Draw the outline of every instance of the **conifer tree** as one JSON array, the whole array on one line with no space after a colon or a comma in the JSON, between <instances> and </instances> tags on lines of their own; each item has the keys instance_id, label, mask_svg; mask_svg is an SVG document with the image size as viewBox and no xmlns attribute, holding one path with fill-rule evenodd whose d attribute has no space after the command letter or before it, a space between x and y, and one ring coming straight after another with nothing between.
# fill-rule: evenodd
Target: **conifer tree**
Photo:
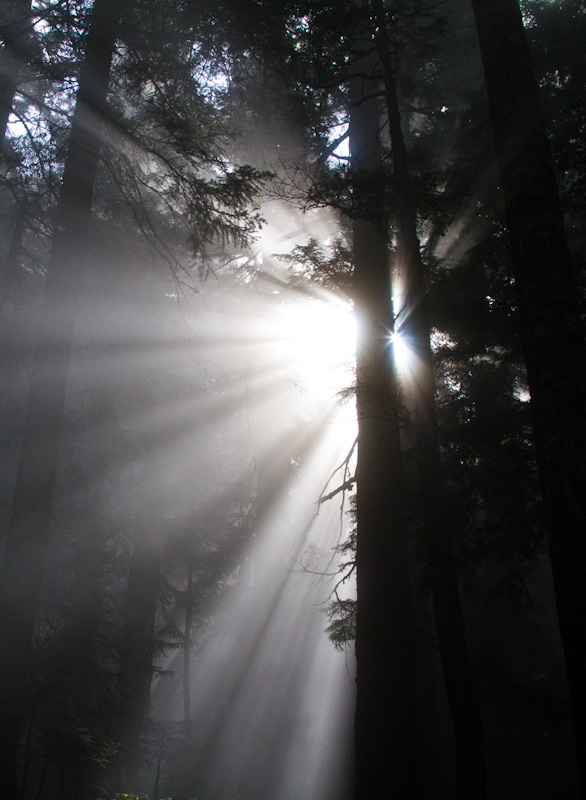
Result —
<instances>
[{"instance_id":1,"label":"conifer tree","mask_svg":"<svg viewBox=\"0 0 586 800\"><path fill-rule=\"evenodd\" d=\"M404 500L404 478L400 439L401 420L396 372L393 362L391 337L393 328L388 244L384 218L373 219L366 209L373 208L381 172L380 115L374 59L366 55L355 64L356 75L350 79L350 146L357 217L352 222L353 262L353 292L358 325L356 360L356 397L358 420L358 447L356 477L356 529L357 609L356 624L357 692L355 731L356 772L356 798L362 800L389 793L415 798L419 796L416 687L415 682L415 630L408 563Z\"/></svg>"},{"instance_id":2,"label":"conifer tree","mask_svg":"<svg viewBox=\"0 0 586 800\"><path fill-rule=\"evenodd\" d=\"M470 667L455 561L453 537L445 493L435 406L435 375L430 340L430 328L423 264L417 229L417 220L407 154L402 128L384 8L380 0L373 1L378 51L381 64L393 164L393 184L397 207L397 272L401 278L403 300L401 332L411 350L412 366L408 392L413 395L415 432L419 483L423 507L424 533L436 629L457 746L457 797L469 800L485 797L484 759L480 711Z\"/></svg>"},{"instance_id":3,"label":"conifer tree","mask_svg":"<svg viewBox=\"0 0 586 800\"><path fill-rule=\"evenodd\" d=\"M551 157L540 112L537 89L517 0L472 0L484 68L496 150L499 163L512 254L524 354L526 363L536 446L536 454L548 533L559 621L567 667L583 794L586 790L586 691L583 678L586 667L586 635L583 622L586 615L586 556L584 532L586 517L586 344L579 314L573 270L568 250Z\"/></svg>"},{"instance_id":4,"label":"conifer tree","mask_svg":"<svg viewBox=\"0 0 586 800\"><path fill-rule=\"evenodd\" d=\"M48 542L63 420L80 266L79 260L90 215L94 185L101 145L107 92L117 24L123 6L112 0L95 0L79 86L61 192L55 219L55 237L48 269L42 317L34 360L28 411L18 469L1 586L1 674L2 710L0 753L5 772L3 782L7 799L15 800L20 796L16 773L19 726L46 550Z\"/></svg>"},{"instance_id":5,"label":"conifer tree","mask_svg":"<svg viewBox=\"0 0 586 800\"><path fill-rule=\"evenodd\" d=\"M30 0L3 0L0 4L0 38L3 44L0 54L0 154L3 148L6 132L14 98L19 82L24 74L32 52L33 44L31 7Z\"/></svg>"}]
</instances>

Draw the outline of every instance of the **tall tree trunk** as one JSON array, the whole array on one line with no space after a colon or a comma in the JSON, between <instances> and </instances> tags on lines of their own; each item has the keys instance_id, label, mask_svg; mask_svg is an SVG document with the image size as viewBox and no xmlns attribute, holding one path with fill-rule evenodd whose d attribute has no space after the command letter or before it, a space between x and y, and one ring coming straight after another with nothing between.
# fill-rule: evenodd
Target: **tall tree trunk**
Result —
<instances>
[{"instance_id":1,"label":"tall tree trunk","mask_svg":"<svg viewBox=\"0 0 586 800\"><path fill-rule=\"evenodd\" d=\"M23 336L23 315L16 310L17 304L16 299L20 257L22 250L27 221L28 205L26 199L21 199L16 211L9 250L5 258L2 272L0 276L0 373L2 377L2 385L0 389L0 407L9 400L15 377L19 367L24 358L25 347L22 342Z\"/></svg>"},{"instance_id":2,"label":"tall tree trunk","mask_svg":"<svg viewBox=\"0 0 586 800\"><path fill-rule=\"evenodd\" d=\"M153 798L159 798L159 789L164 749L165 745L166 733L165 727L162 727L157 756L157 760L155 772L155 778L153 792Z\"/></svg>"},{"instance_id":3,"label":"tall tree trunk","mask_svg":"<svg viewBox=\"0 0 586 800\"><path fill-rule=\"evenodd\" d=\"M0 37L4 45L0 52L0 154L3 148L9 118L13 105L14 96L22 77L33 46L31 5L30 0L5 0L0 5Z\"/></svg>"},{"instance_id":4,"label":"tall tree trunk","mask_svg":"<svg viewBox=\"0 0 586 800\"><path fill-rule=\"evenodd\" d=\"M191 639L193 623L193 572L192 557L188 555L187 562L187 581L185 597L185 619L183 649L183 688L184 722L188 724L191 722Z\"/></svg>"},{"instance_id":5,"label":"tall tree trunk","mask_svg":"<svg viewBox=\"0 0 586 800\"><path fill-rule=\"evenodd\" d=\"M150 708L157 601L160 587L160 572L159 555L149 542L137 540L131 561L126 598L119 676L120 708L122 717L120 734L124 744L123 766L128 779L136 767L140 735L150 715Z\"/></svg>"},{"instance_id":6,"label":"tall tree trunk","mask_svg":"<svg viewBox=\"0 0 586 800\"><path fill-rule=\"evenodd\" d=\"M47 272L43 310L33 362L28 411L17 474L0 591L0 762L5 766L1 781L6 800L19 798L16 772L19 723L51 521L70 356L80 267L79 261L91 212L93 191L101 144L101 128L106 109L106 98L117 23L122 4L115 0L96 0L93 8L84 61L80 74L77 101L72 123L68 155L65 165L61 194L56 212L53 244Z\"/></svg>"},{"instance_id":7,"label":"tall tree trunk","mask_svg":"<svg viewBox=\"0 0 586 800\"><path fill-rule=\"evenodd\" d=\"M10 302L12 298L18 278L18 262L22 250L24 234L26 229L27 215L29 211L29 204L26 198L22 198L18 204L15 213L10 246L5 258L0 279L0 314L4 314L6 307Z\"/></svg>"},{"instance_id":8,"label":"tall tree trunk","mask_svg":"<svg viewBox=\"0 0 586 800\"><path fill-rule=\"evenodd\" d=\"M357 688L355 731L357 800L391 796L414 799L418 797L418 753L413 608L409 576L403 502L403 468L399 437L399 403L390 337L393 327L388 246L384 224L360 217L353 221L354 293L358 327L356 358L356 384L358 423L357 502L357 628L356 632ZM382 163L379 140L380 114L377 98L378 83L371 78L373 61L365 56L360 65L366 76L351 78L350 149L356 187L376 186ZM357 203L374 199L360 196L361 188L355 188Z\"/></svg>"},{"instance_id":9,"label":"tall tree trunk","mask_svg":"<svg viewBox=\"0 0 586 800\"><path fill-rule=\"evenodd\" d=\"M386 17L381 0L372 0L377 28L377 43L382 67L392 152L394 186L396 201L399 270L402 274L404 303L402 332L412 353L412 373L408 389L413 398L417 458L424 524L424 538L429 570L435 622L457 751L457 799L462 800L482 800L486 795L482 726L479 704L470 668L453 548L453 541L443 481L435 405L435 377L424 278L412 185L402 127L386 25Z\"/></svg>"},{"instance_id":10,"label":"tall tree trunk","mask_svg":"<svg viewBox=\"0 0 586 800\"><path fill-rule=\"evenodd\" d=\"M558 615L566 663L577 741L582 797L586 797L586 612L586 347L578 311L574 278L563 223L551 157L539 108L538 93L517 0L472 0L482 56L512 252L522 338L530 391L538 467L548 532Z\"/></svg>"}]
</instances>

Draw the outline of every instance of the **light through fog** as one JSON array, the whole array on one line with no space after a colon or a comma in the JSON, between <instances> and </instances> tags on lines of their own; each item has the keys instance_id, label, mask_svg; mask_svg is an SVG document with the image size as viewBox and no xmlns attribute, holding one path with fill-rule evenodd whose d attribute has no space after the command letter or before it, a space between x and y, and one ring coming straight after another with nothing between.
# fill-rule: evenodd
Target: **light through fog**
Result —
<instances>
[{"instance_id":1,"label":"light through fog","mask_svg":"<svg viewBox=\"0 0 586 800\"><path fill-rule=\"evenodd\" d=\"M172 414L187 415L195 427L192 444L185 439L175 449L175 460L184 448L213 452L185 508L192 504L196 522L222 513L232 501L214 486L214 469L221 470L229 488L239 481L238 469L250 471L254 497L252 538L236 572L206 610L213 634L196 634L199 646L193 648L189 678L191 720L197 720L198 739L207 757L198 774L214 791L233 792L242 798L269 797L273 800L299 800L304 797L337 800L349 798L354 690L353 647L339 653L327 639L325 606L337 581L335 548L346 535L348 522L340 507L340 497L322 505L318 503L321 488L331 489L345 477L335 472L350 450L357 431L353 400L341 401L338 395L351 384L356 335L351 305L321 289L302 287L287 288L287 270L274 257L318 232L321 237L329 222L324 216L292 217L273 207L270 223L259 244L261 265L252 280L221 276L203 285L199 294L182 301L181 313L186 324L178 338L190 341L214 370L229 377L226 391L191 399L191 407L178 397L177 405L161 409L162 420ZM153 706L157 717L181 719L184 712L182 680L162 677L155 684ZM220 429L222 456L214 467L214 446L202 432ZM171 653L159 666L181 675L181 656ZM184 612L179 605L169 612L181 629ZM180 573L174 579L179 590L186 585ZM352 584L339 590L353 596Z\"/></svg>"},{"instance_id":2,"label":"light through fog","mask_svg":"<svg viewBox=\"0 0 586 800\"><path fill-rule=\"evenodd\" d=\"M277 330L282 329L284 361L290 360L292 365L299 371L302 384L320 400L335 401L336 394L342 387L341 382L349 382L355 345L356 328L351 306L323 293L318 297L308 297L285 305L277 312L275 322Z\"/></svg>"},{"instance_id":3,"label":"light through fog","mask_svg":"<svg viewBox=\"0 0 586 800\"><path fill-rule=\"evenodd\" d=\"M409 374L413 367L413 353L408 342L407 337L402 334L399 329L391 334L390 341L392 342L394 359L398 370L401 375L405 376Z\"/></svg>"}]
</instances>

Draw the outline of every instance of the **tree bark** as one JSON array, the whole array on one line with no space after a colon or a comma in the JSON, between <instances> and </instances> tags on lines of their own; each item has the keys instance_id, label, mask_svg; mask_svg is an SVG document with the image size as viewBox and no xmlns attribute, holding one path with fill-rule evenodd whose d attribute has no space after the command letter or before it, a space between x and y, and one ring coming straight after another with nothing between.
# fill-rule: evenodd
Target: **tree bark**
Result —
<instances>
[{"instance_id":1,"label":"tree bark","mask_svg":"<svg viewBox=\"0 0 586 800\"><path fill-rule=\"evenodd\" d=\"M13 106L14 96L20 82L31 53L32 45L32 20L30 0L4 0L0 6L0 36L4 45L0 52L0 153L2 152L9 118Z\"/></svg>"},{"instance_id":2,"label":"tree bark","mask_svg":"<svg viewBox=\"0 0 586 800\"><path fill-rule=\"evenodd\" d=\"M188 556L186 565L187 571L187 582L185 596L185 618L183 648L183 689L184 723L191 723L191 642L193 623L193 568L191 556Z\"/></svg>"},{"instance_id":3,"label":"tree bark","mask_svg":"<svg viewBox=\"0 0 586 800\"><path fill-rule=\"evenodd\" d=\"M413 607L409 575L403 503L403 468L399 436L400 428L399 402L390 336L393 326L389 262L386 231L370 219L359 217L353 221L354 292L358 329L356 357L356 386L358 421L357 502L357 619L356 642L357 670L357 698L355 722L356 800L393 796L414 799L419 795L417 723ZM380 112L376 94L380 86L372 77L372 58L363 58L364 77L351 78L350 151L357 188L375 184L382 167L379 136ZM360 189L355 190L357 204L369 198L360 197Z\"/></svg>"},{"instance_id":4,"label":"tree bark","mask_svg":"<svg viewBox=\"0 0 586 800\"><path fill-rule=\"evenodd\" d=\"M149 718L150 708L157 601L160 587L160 556L154 548L142 541L137 541L130 565L122 637L119 678L121 725L120 734L124 744L123 765L128 777L132 774L137 762L138 748L141 731Z\"/></svg>"},{"instance_id":5,"label":"tree bark","mask_svg":"<svg viewBox=\"0 0 586 800\"><path fill-rule=\"evenodd\" d=\"M523 346L527 369L536 444L536 454L547 525L560 630L565 655L578 752L582 797L586 797L586 631L586 411L586 347L578 309L575 285L555 179L554 169L539 108L538 95L518 0L472 0L483 63L510 238Z\"/></svg>"},{"instance_id":6,"label":"tree bark","mask_svg":"<svg viewBox=\"0 0 586 800\"><path fill-rule=\"evenodd\" d=\"M33 361L28 410L17 473L0 593L0 760L4 765L2 783L5 800L20 798L16 771L19 726L29 660L53 509L52 504L58 464L80 268L79 259L84 246L84 236L91 214L93 191L101 144L101 130L106 108L106 99L117 24L122 4L115 0L96 0L93 7L84 60L79 77L79 85L60 197L55 217L54 236L47 274L42 314Z\"/></svg>"},{"instance_id":7,"label":"tree bark","mask_svg":"<svg viewBox=\"0 0 586 800\"><path fill-rule=\"evenodd\" d=\"M411 373L407 389L413 399L416 447L424 526L424 540L429 570L434 616L448 700L456 742L457 762L456 766L457 796L460 800L482 800L486 794L482 724L478 699L471 673L453 549L453 539L443 481L435 403L435 379L433 357L430 341L430 327L413 191L402 127L386 25L386 18L381 0L372 0L377 28L377 43L382 68L392 153L394 192L396 207L399 269L402 275L404 304L401 331L411 352Z\"/></svg>"},{"instance_id":8,"label":"tree bark","mask_svg":"<svg viewBox=\"0 0 586 800\"><path fill-rule=\"evenodd\" d=\"M15 377L24 358L26 346L23 342L22 314L18 308L16 300L20 257L22 250L27 221L28 205L26 200L22 199L17 207L9 250L5 258L2 272L0 276L0 372L2 376L2 385L0 389L0 407L4 405L10 397Z\"/></svg>"}]
</instances>

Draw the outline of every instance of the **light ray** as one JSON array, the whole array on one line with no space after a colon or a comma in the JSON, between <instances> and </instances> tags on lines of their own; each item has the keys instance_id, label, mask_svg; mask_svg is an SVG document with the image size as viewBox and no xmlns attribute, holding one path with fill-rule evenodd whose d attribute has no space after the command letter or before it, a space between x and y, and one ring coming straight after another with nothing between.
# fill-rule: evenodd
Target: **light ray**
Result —
<instances>
[{"instance_id":1,"label":"light ray","mask_svg":"<svg viewBox=\"0 0 586 800\"><path fill-rule=\"evenodd\" d=\"M355 325L350 305L327 292L287 287L287 275L271 262L275 283L220 284L210 293L201 292L182 307L182 314L197 343L184 338L183 358L198 371L209 361L218 377L203 391L168 396L132 421L144 439L165 451L160 464L168 464L160 484L178 491L170 516L192 515L195 526L217 518L230 507L232 487L239 481L251 483L252 511L248 513L248 544L240 559L239 571L206 600L206 617L213 621L214 633L192 653L191 703L193 719L197 719L197 747L206 754L206 765L200 765L187 793L197 795L201 778L218 794L236 788L246 796L269 796L277 800L320 797L344 800L349 796L354 682L348 654L338 653L327 640L325 607L336 565L333 548L345 534L347 522L340 510L339 499L318 507L319 492L348 451L356 434L355 410L350 402L342 415L336 393L350 382L355 346ZM181 680L157 679L153 699L155 714L162 719L182 718ZM186 494L190 450L205 460L190 494ZM158 666L181 673L181 654L172 654ZM281 240L297 222L279 216ZM181 347L167 338L163 348L180 359ZM180 623L185 614L180 604L167 612ZM264 241L265 251L275 246L275 236ZM145 351L141 366L148 370L149 356ZM286 241L293 247L299 232ZM219 481L217 470L228 472Z\"/></svg>"}]
</instances>

